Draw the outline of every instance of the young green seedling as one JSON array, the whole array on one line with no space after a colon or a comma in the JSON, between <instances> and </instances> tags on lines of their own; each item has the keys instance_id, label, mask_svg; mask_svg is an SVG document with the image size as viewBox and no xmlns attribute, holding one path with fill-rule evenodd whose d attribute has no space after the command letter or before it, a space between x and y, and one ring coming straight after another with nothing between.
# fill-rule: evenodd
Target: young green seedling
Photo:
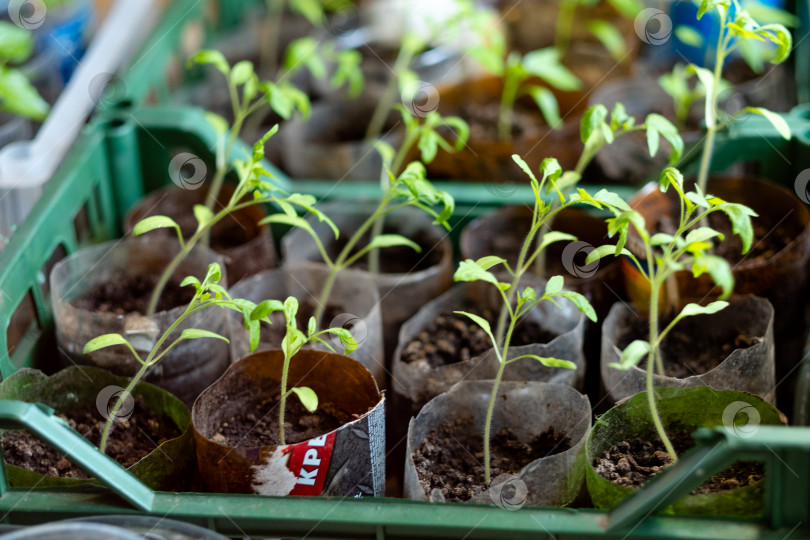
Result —
<instances>
[{"instance_id":1,"label":"young green seedling","mask_svg":"<svg viewBox=\"0 0 810 540\"><path fill-rule=\"evenodd\" d=\"M789 139L791 135L789 125L780 115L761 107L746 107L719 122L717 111L722 72L726 60L732 52L746 42L757 42L761 45L770 44L775 47L773 54L769 61L774 64L782 63L788 56L792 47L792 37L786 27L780 24L758 24L737 0L702 0L697 15L698 20L711 11L716 11L719 17L720 29L715 55L713 71L691 64L688 68L694 72L705 89L705 121L707 131L703 148L698 176L698 185L705 193L716 134L742 114L750 113L762 115L770 122L782 137ZM730 17L733 2L734 16Z\"/></svg>"},{"instance_id":2,"label":"young green seedling","mask_svg":"<svg viewBox=\"0 0 810 540\"><path fill-rule=\"evenodd\" d=\"M559 4L554 41L554 46L559 53L560 57L565 57L570 45L576 10L578 6L595 6L600 0L561 0ZM625 57L627 53L624 39L620 31L606 20L592 19L587 22L587 29L593 36L597 38L617 62L621 62ZM633 20L643 8L640 2L633 0L607 0L622 16Z\"/></svg>"},{"instance_id":3,"label":"young green seedling","mask_svg":"<svg viewBox=\"0 0 810 540\"><path fill-rule=\"evenodd\" d=\"M321 218L321 213L312 207L315 201L314 197L294 193L289 195L265 178L272 178L272 174L264 169L261 163L264 156L264 145L268 138L277 132L277 125L255 144L250 159L233 163L240 180L229 200L215 213L203 205L195 205L193 210L197 225L196 232L185 241L180 227L176 222L167 216L160 215L147 217L136 224L133 230L133 235L137 236L158 228L172 228L176 231L180 247L179 251L166 267L158 280L150 298L147 309L147 316L154 314L160 297L171 276L184 259L216 223L233 213L253 205L273 203L292 209L296 206L306 209ZM222 143L216 152L222 152ZM247 197L252 193L252 198Z\"/></svg>"},{"instance_id":4,"label":"young green seedling","mask_svg":"<svg viewBox=\"0 0 810 540\"><path fill-rule=\"evenodd\" d=\"M435 159L439 148L449 153L460 151L466 143L469 137L469 128L464 120L456 116L444 117L436 111L429 111L422 120L412 114L411 110L400 105L396 107L401 113L405 132L403 140L399 148L395 150L392 146L382 140L378 141L376 147L382 158L383 164L383 170L381 176L381 190L384 194L390 189L391 177L397 175L414 145L418 146L422 163L429 164ZM379 249L374 249L369 254L369 271L374 274L379 273ZM373 224L370 237L372 242L377 236L381 235L384 227L385 216L382 216ZM454 142L450 143L441 133L441 129L450 129L454 134Z\"/></svg>"},{"instance_id":5,"label":"young green seedling","mask_svg":"<svg viewBox=\"0 0 810 540\"><path fill-rule=\"evenodd\" d=\"M369 252L380 248L398 246L409 246L418 252L422 249L414 242L399 235L389 234L380 234L371 239L366 245L354 251L359 242L375 223L397 209L408 206L413 206L421 209L434 217L436 223L449 229L448 220L454 209L454 201L450 194L438 190L427 180L424 165L419 162L411 162L398 177L388 171L389 184L374 211L356 230L336 257L332 259L327 252L322 241L307 220L297 215L294 207L287 201L278 201L284 212L264 218L260 223L281 223L302 229L312 237L325 264L329 267L330 271L321 291L314 316L316 328L320 328L323 314L329 300L337 277L340 271L350 266ZM313 213L322 221L326 222L337 238L339 231L333 222L310 205L305 206L299 203L298 205ZM442 205L442 209L438 212L432 208L436 205Z\"/></svg>"},{"instance_id":6,"label":"young green seedling","mask_svg":"<svg viewBox=\"0 0 810 540\"><path fill-rule=\"evenodd\" d=\"M523 358L532 358L546 366L576 369L576 365L570 361L553 358L544 358L529 354L509 358L509 347L514 330L519 320L542 301L547 300L557 305L556 298L564 298L570 301L592 321L596 321L595 311L585 297L576 292L563 290L563 276L554 276L548 280L544 293L538 298L535 290L529 286L519 291L521 279L529 270L535 259L549 244L561 241L577 241L573 235L552 231L547 233L537 247L533 247L537 233L563 209L574 204L585 204L598 208L624 205L623 201L615 194L602 190L593 196L581 189L567 199L553 186L560 199L557 205L545 201L542 195L548 183L554 186L563 173L556 159L547 157L541 164L542 180L538 180L525 162L515 154L513 158L529 176L535 198L530 231L522 245L516 266L512 268L505 259L494 256L487 256L475 261L468 259L461 262L454 276L455 281L481 281L490 283L496 287L503 301L502 320L496 333L492 332L489 322L477 315L461 311L457 312L470 318L483 329L492 342L499 365L490 396L484 428L484 453L485 483L490 484L490 451L491 423L498 389L505 369L507 365ZM500 281L493 270L497 266L511 278L510 282Z\"/></svg>"},{"instance_id":7,"label":"young green seedling","mask_svg":"<svg viewBox=\"0 0 810 540\"><path fill-rule=\"evenodd\" d=\"M581 88L581 81L561 63L559 51L552 47L536 50L522 55L516 51L508 52L504 34L498 29L494 27L489 19L481 17L473 20L477 38L466 50L485 70L503 80L498 121L498 138L503 141L511 140L515 102L522 95L529 95L538 106L548 126L556 128L562 125L557 100L553 92L546 86L528 82L533 78L538 78L548 85L563 91L572 91Z\"/></svg>"},{"instance_id":8,"label":"young green seedling","mask_svg":"<svg viewBox=\"0 0 810 540\"><path fill-rule=\"evenodd\" d=\"M35 120L41 120L46 116L49 109L48 103L44 101L36 89L29 81L25 74L20 69L7 65L11 63L19 63L29 59L33 50L34 40L30 31L19 27L11 22L0 21L0 79L0 109L17 115Z\"/></svg>"},{"instance_id":9,"label":"young green seedling","mask_svg":"<svg viewBox=\"0 0 810 540\"><path fill-rule=\"evenodd\" d=\"M309 318L306 334L298 329L296 317L299 305L297 300L293 297L289 297L282 303L276 300L270 300L264 301L256 306L245 320L246 324L251 329L251 346L253 350L258 343L258 322L267 320L268 316L273 312L280 311L284 313L286 324L286 331L281 346L284 356L280 390L279 413L279 444L284 446L285 442L284 420L286 408L286 399L294 393L308 412L314 412L318 406L318 398L316 394L311 388L303 386L288 388L288 376L290 363L293 357L307 344L311 342L319 342L329 350L335 352L330 344L322 338L329 334L337 336L344 347L344 354L349 354L357 348L357 343L349 331L343 328L330 328L318 331L314 317Z\"/></svg>"},{"instance_id":10,"label":"young green seedling","mask_svg":"<svg viewBox=\"0 0 810 540\"><path fill-rule=\"evenodd\" d=\"M222 274L218 263L213 263L208 267L206 275L202 282L192 276L186 277L180 286L193 286L195 290L194 296L184 311L166 330L155 343L145 358L140 356L133 345L120 334L114 333L99 336L91 340L84 346L83 354L88 354L107 347L121 345L126 346L138 362L140 367L118 399L109 413L102 433L99 448L101 452L105 452L112 425L126 400L131 398L133 390L144 377L149 369L157 364L179 343L186 340L209 338L219 339L228 342L228 339L216 333L201 329L185 328L177 334L181 324L194 314L211 307L217 307L241 312L245 317L251 316L256 305L246 300L233 299L219 283ZM258 343L257 339L255 343L251 342L251 351ZM265 322L271 323L265 316Z\"/></svg>"},{"instance_id":11,"label":"young green seedling","mask_svg":"<svg viewBox=\"0 0 810 540\"><path fill-rule=\"evenodd\" d=\"M635 119L627 114L623 104L617 103L609 114L605 105L595 105L588 108L582 117L580 129L580 138L583 144L583 150L573 170L556 173L551 177L549 182L544 184L545 194L551 195L551 209L555 210L569 192L576 187L588 165L603 147L610 144L617 138L632 132L645 132L650 155L655 157L660 147L660 141L662 137L669 143L670 151L668 160L670 164L677 163L683 151L683 142L676 128L664 117L655 113L649 114L643 123L637 125ZM545 252L541 251L535 260L535 274L545 276ZM548 220L537 233L537 242L542 242L552 222ZM505 313L502 313L498 328L500 336L505 320Z\"/></svg>"},{"instance_id":12,"label":"young green seedling","mask_svg":"<svg viewBox=\"0 0 810 540\"><path fill-rule=\"evenodd\" d=\"M216 171L207 195L205 205L209 210L213 210L226 175L230 171L232 150L242 131L246 121L252 117L260 120L267 107L284 119L288 119L297 111L306 118L310 112L310 99L289 80L293 73L306 67L317 79L325 78L327 74L326 61L337 61L339 67L331 81L336 85L349 84L350 92L358 94L362 86L362 74L359 69L359 54L354 51L336 54L333 47L327 45L321 46L312 38L302 38L289 45L285 62L285 68L275 81L260 81L254 70L252 63L244 60L230 66L224 56L216 50L201 50L188 60L188 65L211 64L226 77L234 120L231 126L221 117L212 113L206 114L220 136L216 154Z\"/></svg>"},{"instance_id":13,"label":"young green seedling","mask_svg":"<svg viewBox=\"0 0 810 540\"><path fill-rule=\"evenodd\" d=\"M686 130L691 108L694 103L705 98L705 87L701 84L693 85L690 80L694 77L694 72L689 69L687 65L680 63L676 63L671 72L663 74L658 78L658 82L662 89L672 98L675 114L675 123L679 130ZM720 85L720 92L730 88L731 84L721 78Z\"/></svg>"},{"instance_id":14,"label":"young green seedling","mask_svg":"<svg viewBox=\"0 0 810 540\"><path fill-rule=\"evenodd\" d=\"M734 284L734 277L728 262L720 257L709 253L714 239L723 240L723 235L708 227L697 225L711 213L724 212L730 220L733 232L742 240L742 253L747 253L754 239L751 218L757 215L748 207L705 194L698 185L693 192L685 192L682 174L676 168L667 168L660 175L659 186L663 192L673 187L679 198L680 214L677 230L672 234L660 232L650 236L643 216L625 205L609 208L615 217L607 219L609 236L618 236L617 244L600 246L591 252L586 259L586 265L608 255L624 255L631 259L650 286L649 305L649 334L647 340L635 340L622 351L619 363L610 364L616 369L629 370L646 358L646 388L650 413L657 432L674 463L677 457L659 416L653 390L654 374L665 375L660 349L662 341L678 322L686 317L719 312L729 304L723 300L731 294ZM695 277L707 273L721 290L720 299L703 306L693 303L687 304L675 318L659 334L659 297L666 280L676 272L690 268ZM647 264L643 265L625 246L631 228L637 233L643 245Z\"/></svg>"}]
</instances>

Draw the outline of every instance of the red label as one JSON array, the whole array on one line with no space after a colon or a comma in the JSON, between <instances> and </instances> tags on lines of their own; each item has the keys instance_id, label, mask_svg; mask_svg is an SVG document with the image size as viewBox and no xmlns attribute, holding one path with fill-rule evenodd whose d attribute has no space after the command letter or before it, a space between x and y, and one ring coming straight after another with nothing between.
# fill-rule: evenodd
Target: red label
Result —
<instances>
[{"instance_id":1,"label":"red label","mask_svg":"<svg viewBox=\"0 0 810 540\"><path fill-rule=\"evenodd\" d=\"M322 494L337 432L333 431L320 437L286 447L282 451L288 457L287 467L297 478L294 489L288 495L314 496Z\"/></svg>"}]
</instances>

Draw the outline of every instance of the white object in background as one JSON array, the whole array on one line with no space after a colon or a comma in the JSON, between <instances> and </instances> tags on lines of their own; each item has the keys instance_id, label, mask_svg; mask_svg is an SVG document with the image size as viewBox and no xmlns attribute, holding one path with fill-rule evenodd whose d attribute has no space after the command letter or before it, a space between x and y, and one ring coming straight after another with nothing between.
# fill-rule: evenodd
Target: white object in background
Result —
<instances>
[{"instance_id":1,"label":"white object in background","mask_svg":"<svg viewBox=\"0 0 810 540\"><path fill-rule=\"evenodd\" d=\"M84 125L87 117L95 107L99 89L103 87L117 69L138 50L141 42L155 21L158 9L156 0L117 0L84 56L81 63L50 112L41 128L32 141L16 141L0 149L0 234L10 235L13 226L23 221L37 200L45 183L49 180Z\"/></svg>"}]
</instances>

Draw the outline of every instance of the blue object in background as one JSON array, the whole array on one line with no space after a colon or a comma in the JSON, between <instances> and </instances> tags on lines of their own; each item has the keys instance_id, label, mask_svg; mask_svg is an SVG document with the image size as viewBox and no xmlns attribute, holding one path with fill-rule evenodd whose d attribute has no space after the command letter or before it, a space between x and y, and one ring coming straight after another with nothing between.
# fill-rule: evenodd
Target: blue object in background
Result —
<instances>
[{"instance_id":1,"label":"blue object in background","mask_svg":"<svg viewBox=\"0 0 810 540\"><path fill-rule=\"evenodd\" d=\"M676 61L693 63L699 66L713 69L719 33L719 17L715 10L705 14L700 20L697 19L698 3L688 0L676 0L670 4L670 16L672 21L673 33L671 41L672 55ZM695 30L703 37L703 43L697 47L682 42L675 31L680 26L688 26ZM786 0L754 0L750 2L742 2L746 4L755 3L785 10ZM733 1L728 15L733 18L736 8Z\"/></svg>"},{"instance_id":2,"label":"blue object in background","mask_svg":"<svg viewBox=\"0 0 810 540\"><path fill-rule=\"evenodd\" d=\"M66 2L63 6L50 9L42 26L35 31L36 54L52 55L64 85L66 84L82 57L86 49L89 33L95 21L95 8L92 0L75 0Z\"/></svg>"}]
</instances>

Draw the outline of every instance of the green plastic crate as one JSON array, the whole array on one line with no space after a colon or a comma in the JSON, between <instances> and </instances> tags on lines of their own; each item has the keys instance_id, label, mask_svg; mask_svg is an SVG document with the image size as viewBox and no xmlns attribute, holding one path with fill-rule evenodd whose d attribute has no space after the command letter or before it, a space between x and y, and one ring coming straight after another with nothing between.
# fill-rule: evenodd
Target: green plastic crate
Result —
<instances>
[{"instance_id":1,"label":"green plastic crate","mask_svg":"<svg viewBox=\"0 0 810 540\"><path fill-rule=\"evenodd\" d=\"M0 479L0 511L8 524L30 524L83 515L137 512L189 521L234 536L248 535L293 538L653 538L810 538L810 428L762 428L750 439L731 438L721 431L704 433L703 443L668 472L612 512L583 509L525 507L515 512L485 506L430 503L389 499L284 498L190 493L152 493L116 464L98 453L88 444L77 442L77 435L39 406L17 402L0 402L0 427L28 426L90 470L107 488L10 490L3 475ZM27 219L0 255L0 327L7 329L30 297L33 323L17 332L22 336L11 355L6 354L9 334L0 332L0 373L5 377L20 367L51 364L56 353L45 271L60 254L73 252L82 245L117 237L122 214L145 192L167 181L167 166L174 149L192 152L212 166L214 137L200 109L128 107L124 104L100 114L87 128ZM759 520L681 517L658 515L654 511L690 491L721 466L742 457L765 460L767 475L765 517ZM789 118L795 137L785 142L753 118L719 141L716 165L721 168L743 152L748 157L760 156L759 169L770 174L790 174L791 183L810 155L808 109L798 107ZM484 184L442 183L458 199L456 230L468 219L495 209L490 205L532 200L527 186L506 187ZM331 183L289 180L278 172L278 181L295 189L333 198L357 198L361 194L374 195L375 183Z\"/></svg>"}]
</instances>

